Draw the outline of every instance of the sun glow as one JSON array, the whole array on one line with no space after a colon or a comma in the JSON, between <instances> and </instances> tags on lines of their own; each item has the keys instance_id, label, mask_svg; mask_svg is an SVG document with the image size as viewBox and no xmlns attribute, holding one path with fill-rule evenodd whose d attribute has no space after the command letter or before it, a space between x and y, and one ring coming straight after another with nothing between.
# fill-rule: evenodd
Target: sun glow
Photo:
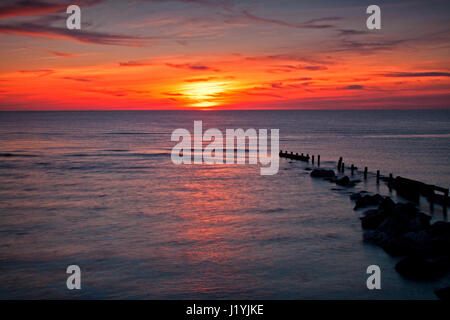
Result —
<instances>
[{"instance_id":1,"label":"sun glow","mask_svg":"<svg viewBox=\"0 0 450 320\"><path fill-rule=\"evenodd\" d=\"M181 92L185 97L188 101L188 104L193 107L210 107L218 105L223 103L228 91L230 90L231 82L197 82L193 83L190 83L182 87Z\"/></svg>"}]
</instances>

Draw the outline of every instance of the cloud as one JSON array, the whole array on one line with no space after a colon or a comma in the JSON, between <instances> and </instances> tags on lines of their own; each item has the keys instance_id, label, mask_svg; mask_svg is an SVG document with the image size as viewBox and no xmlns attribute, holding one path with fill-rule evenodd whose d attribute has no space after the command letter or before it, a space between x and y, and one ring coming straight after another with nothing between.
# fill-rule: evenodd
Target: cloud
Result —
<instances>
[{"instance_id":1,"label":"cloud","mask_svg":"<svg viewBox=\"0 0 450 320\"><path fill-rule=\"evenodd\" d=\"M312 71L314 71L327 70L328 68L324 66L302 66L304 67L299 67L299 69L307 70Z\"/></svg>"},{"instance_id":2,"label":"cloud","mask_svg":"<svg viewBox=\"0 0 450 320\"><path fill-rule=\"evenodd\" d=\"M137 37L133 36L112 34L82 30L69 30L66 28L61 28L49 26L43 26L32 23L20 23L22 24L8 25L0 25L0 34L11 34L20 35L41 37L73 40L84 43L107 45L134 46L139 46L142 41L149 40L152 38L146 37Z\"/></svg>"},{"instance_id":3,"label":"cloud","mask_svg":"<svg viewBox=\"0 0 450 320\"><path fill-rule=\"evenodd\" d=\"M300 78L292 78L284 80L285 81L295 81L293 82L300 81L308 81L313 79L309 77L302 77Z\"/></svg>"},{"instance_id":4,"label":"cloud","mask_svg":"<svg viewBox=\"0 0 450 320\"><path fill-rule=\"evenodd\" d=\"M280 82L276 83L271 83L271 87L276 89L280 89L283 88L283 84Z\"/></svg>"},{"instance_id":5,"label":"cloud","mask_svg":"<svg viewBox=\"0 0 450 320\"><path fill-rule=\"evenodd\" d=\"M348 90L363 90L365 87L362 85L349 85L344 87L341 89Z\"/></svg>"},{"instance_id":6,"label":"cloud","mask_svg":"<svg viewBox=\"0 0 450 320\"><path fill-rule=\"evenodd\" d=\"M291 23L280 20L260 17L256 15L252 14L246 10L243 10L242 13L245 18L256 22L273 24L285 27L304 29L321 29L334 28L334 25L328 24L317 24L315 23L341 20L344 18L334 16L330 17L326 17L308 20L308 21L300 23Z\"/></svg>"},{"instance_id":7,"label":"cloud","mask_svg":"<svg viewBox=\"0 0 450 320\"><path fill-rule=\"evenodd\" d=\"M347 36L362 35L366 35L370 33L366 31L365 31L350 29L338 29L338 35L341 36Z\"/></svg>"},{"instance_id":8,"label":"cloud","mask_svg":"<svg viewBox=\"0 0 450 320\"><path fill-rule=\"evenodd\" d=\"M217 77L208 77L204 78L196 78L183 80L186 82L207 82L213 80L220 79Z\"/></svg>"},{"instance_id":9,"label":"cloud","mask_svg":"<svg viewBox=\"0 0 450 320\"><path fill-rule=\"evenodd\" d=\"M280 98L280 99L283 98L279 95L271 93L257 92L252 92L246 91L248 92L242 92L246 95L253 96L260 96L267 97Z\"/></svg>"},{"instance_id":10,"label":"cloud","mask_svg":"<svg viewBox=\"0 0 450 320\"><path fill-rule=\"evenodd\" d=\"M180 64L166 63L166 66L173 67L171 68L183 69L194 70L203 71L207 70L214 71L221 71L219 70L205 65L199 64L192 64L188 63Z\"/></svg>"},{"instance_id":11,"label":"cloud","mask_svg":"<svg viewBox=\"0 0 450 320\"><path fill-rule=\"evenodd\" d=\"M72 1L67 0L55 1L38 1L24 0L22 1L16 1L11 4L8 4L0 7L0 18L5 18L25 16L29 16L46 14L55 12L60 11L66 11L67 7L72 4ZM85 0L80 3L84 6L92 6L103 2L106 0Z\"/></svg>"},{"instance_id":12,"label":"cloud","mask_svg":"<svg viewBox=\"0 0 450 320\"><path fill-rule=\"evenodd\" d=\"M122 97L126 96L130 94L147 94L150 92L146 91L127 89L119 89L121 88L113 90L109 89L87 89L83 91L93 93L98 93L118 97Z\"/></svg>"},{"instance_id":13,"label":"cloud","mask_svg":"<svg viewBox=\"0 0 450 320\"><path fill-rule=\"evenodd\" d=\"M63 57L72 57L77 55L75 54L65 53L57 51L49 50L46 51L56 56Z\"/></svg>"},{"instance_id":14,"label":"cloud","mask_svg":"<svg viewBox=\"0 0 450 320\"><path fill-rule=\"evenodd\" d=\"M36 70L21 70L18 72L26 74L32 74L37 76L40 77L46 76L54 73L54 71L50 69L40 69Z\"/></svg>"},{"instance_id":15,"label":"cloud","mask_svg":"<svg viewBox=\"0 0 450 320\"><path fill-rule=\"evenodd\" d=\"M67 77L63 77L62 79L69 80L71 80L83 82L90 82L91 80L89 79L77 77L73 77L65 76Z\"/></svg>"},{"instance_id":16,"label":"cloud","mask_svg":"<svg viewBox=\"0 0 450 320\"><path fill-rule=\"evenodd\" d=\"M329 70L328 69L328 68L324 66L308 65L281 65L277 65L273 68L266 71L269 73L286 73L298 70L317 71Z\"/></svg>"},{"instance_id":17,"label":"cloud","mask_svg":"<svg viewBox=\"0 0 450 320\"><path fill-rule=\"evenodd\" d=\"M167 92L163 93L164 95L171 96L184 96L184 94L180 93L174 93Z\"/></svg>"},{"instance_id":18,"label":"cloud","mask_svg":"<svg viewBox=\"0 0 450 320\"><path fill-rule=\"evenodd\" d=\"M382 76L389 77L438 77L450 77L450 73L446 72L393 72L395 73L390 73L382 74Z\"/></svg>"},{"instance_id":19,"label":"cloud","mask_svg":"<svg viewBox=\"0 0 450 320\"><path fill-rule=\"evenodd\" d=\"M66 9L69 4L62 4L50 3L39 1L20 1L16 3L0 7L0 18L6 18L18 16L23 16L36 15L50 13Z\"/></svg>"},{"instance_id":20,"label":"cloud","mask_svg":"<svg viewBox=\"0 0 450 320\"><path fill-rule=\"evenodd\" d=\"M119 62L119 66L128 67L146 66L151 65L151 63L136 61L129 61L125 62Z\"/></svg>"}]
</instances>

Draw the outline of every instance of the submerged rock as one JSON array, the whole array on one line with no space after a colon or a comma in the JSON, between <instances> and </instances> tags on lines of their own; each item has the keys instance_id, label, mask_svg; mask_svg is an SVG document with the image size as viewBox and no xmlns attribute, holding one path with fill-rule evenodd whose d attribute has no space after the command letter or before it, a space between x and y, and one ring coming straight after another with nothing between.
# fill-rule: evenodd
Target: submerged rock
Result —
<instances>
[{"instance_id":1,"label":"submerged rock","mask_svg":"<svg viewBox=\"0 0 450 320\"><path fill-rule=\"evenodd\" d=\"M356 200L362 197L363 195L368 193L368 191L362 191L354 193L353 192L350 196L351 201L352 200Z\"/></svg>"},{"instance_id":2,"label":"submerged rock","mask_svg":"<svg viewBox=\"0 0 450 320\"><path fill-rule=\"evenodd\" d=\"M399 273L405 277L412 279L419 280L430 280L438 278L442 276L449 271L450 265L450 259L446 257L428 258L417 256L413 256L404 258L396 264L395 268Z\"/></svg>"},{"instance_id":3,"label":"submerged rock","mask_svg":"<svg viewBox=\"0 0 450 320\"><path fill-rule=\"evenodd\" d=\"M328 178L336 176L334 170L330 169L315 169L311 171L311 177L324 178Z\"/></svg>"},{"instance_id":4,"label":"submerged rock","mask_svg":"<svg viewBox=\"0 0 450 320\"><path fill-rule=\"evenodd\" d=\"M368 229L372 230L378 228L381 223L387 218L387 214L384 212L377 209L371 209L373 210L368 210L364 212L364 216L360 218L361 221L361 225L363 229Z\"/></svg>"},{"instance_id":5,"label":"submerged rock","mask_svg":"<svg viewBox=\"0 0 450 320\"><path fill-rule=\"evenodd\" d=\"M450 300L450 287L447 287L443 288L435 290L435 294L439 297L439 299L443 300L448 301Z\"/></svg>"},{"instance_id":6,"label":"submerged rock","mask_svg":"<svg viewBox=\"0 0 450 320\"><path fill-rule=\"evenodd\" d=\"M371 206L375 206L379 204L384 199L381 195L377 194L373 195L365 195L357 199L356 198L356 203L354 208L355 210L357 209L366 207Z\"/></svg>"},{"instance_id":7,"label":"submerged rock","mask_svg":"<svg viewBox=\"0 0 450 320\"><path fill-rule=\"evenodd\" d=\"M377 205L377 209L366 210L360 218L364 241L380 245L389 255L406 257L397 263L396 270L405 277L418 280L425 280L434 279L450 272L450 222L439 221L430 225L431 216L421 212L413 203L396 203L388 197L364 195L360 192L351 194L351 199L356 201L355 209L367 206Z\"/></svg>"},{"instance_id":8,"label":"submerged rock","mask_svg":"<svg viewBox=\"0 0 450 320\"><path fill-rule=\"evenodd\" d=\"M436 239L429 233L434 229L430 227L430 221L431 217L421 212L413 204L395 204L389 197L385 197L380 203L377 209L365 211L361 220L361 225L364 231L363 237L365 241L371 242L380 246L388 253L395 256L402 256L416 254L429 254L434 253L435 256L441 255L445 255L442 249L450 243L450 239L443 239L441 235L441 228L446 234L447 226L439 224L435 227Z\"/></svg>"},{"instance_id":9,"label":"submerged rock","mask_svg":"<svg viewBox=\"0 0 450 320\"><path fill-rule=\"evenodd\" d=\"M335 183L340 186L348 186L350 184L350 180L348 176L345 176L341 178L336 180Z\"/></svg>"}]
</instances>

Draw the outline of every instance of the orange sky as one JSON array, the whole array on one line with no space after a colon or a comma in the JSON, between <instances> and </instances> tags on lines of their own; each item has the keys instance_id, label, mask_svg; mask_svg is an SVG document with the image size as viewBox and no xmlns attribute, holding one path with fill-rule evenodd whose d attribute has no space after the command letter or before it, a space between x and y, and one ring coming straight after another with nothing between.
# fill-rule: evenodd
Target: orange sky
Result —
<instances>
[{"instance_id":1,"label":"orange sky","mask_svg":"<svg viewBox=\"0 0 450 320\"><path fill-rule=\"evenodd\" d=\"M132 2L91 0L79 2L82 12L82 30L65 29L67 15L61 2L41 1L32 2L6 1L0 5L0 36L2 44L0 55L0 110L181 109L185 108L214 109L296 108L301 109L394 108L448 108L450 93L449 51L450 47L450 24L447 16L449 5L444 1L417 1L410 4L400 1L379 2L382 9L382 30L370 31L365 26L367 4L360 1L333 1L318 1L308 5L298 1L216 1L210 0L148 1L142 0Z\"/></svg>"}]
</instances>

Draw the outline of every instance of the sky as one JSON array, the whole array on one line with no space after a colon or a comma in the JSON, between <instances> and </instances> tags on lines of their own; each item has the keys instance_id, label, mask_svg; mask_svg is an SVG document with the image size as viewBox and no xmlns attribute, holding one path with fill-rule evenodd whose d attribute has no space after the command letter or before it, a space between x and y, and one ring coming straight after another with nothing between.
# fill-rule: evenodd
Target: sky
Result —
<instances>
[{"instance_id":1,"label":"sky","mask_svg":"<svg viewBox=\"0 0 450 320\"><path fill-rule=\"evenodd\" d=\"M269 1L221 0L163 0L9 1L0 1L0 110L71 110L222 109L405 109L450 108L450 2L446 0L411 1L317 0L312 1L286 0ZM81 7L81 30L69 30L66 26L66 9L71 3ZM381 30L368 30L366 7L376 3L381 9Z\"/></svg>"}]
</instances>

